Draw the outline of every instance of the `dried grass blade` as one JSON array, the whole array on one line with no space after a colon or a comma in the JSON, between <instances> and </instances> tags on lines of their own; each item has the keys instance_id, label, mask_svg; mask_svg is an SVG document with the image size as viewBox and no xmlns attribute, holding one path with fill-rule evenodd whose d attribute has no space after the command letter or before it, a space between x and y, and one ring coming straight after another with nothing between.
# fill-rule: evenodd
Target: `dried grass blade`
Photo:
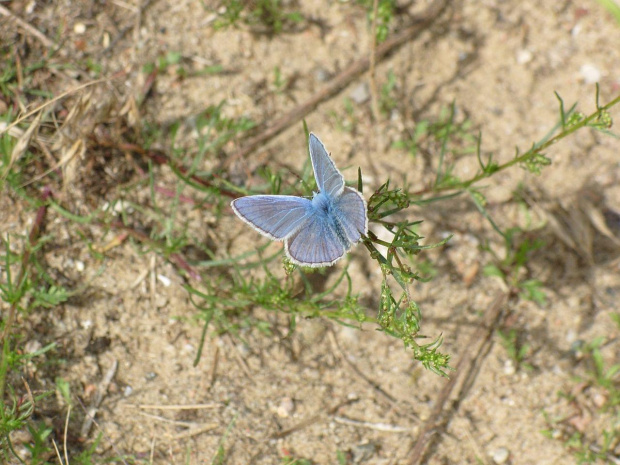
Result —
<instances>
[{"instance_id":1,"label":"dried grass blade","mask_svg":"<svg viewBox=\"0 0 620 465\"><path fill-rule=\"evenodd\" d=\"M26 131L21 135L13 149L11 155L8 167L3 176L5 177L17 160L22 157L30 145L31 141L33 137L37 131L41 123L42 117L42 112L40 112L34 119Z\"/></svg>"}]
</instances>

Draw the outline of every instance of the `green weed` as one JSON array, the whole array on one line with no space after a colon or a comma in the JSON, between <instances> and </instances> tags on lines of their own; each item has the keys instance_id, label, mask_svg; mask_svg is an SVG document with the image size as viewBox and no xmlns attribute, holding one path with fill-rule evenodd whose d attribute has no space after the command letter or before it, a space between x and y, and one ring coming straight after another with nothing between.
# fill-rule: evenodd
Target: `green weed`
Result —
<instances>
[{"instance_id":1,"label":"green weed","mask_svg":"<svg viewBox=\"0 0 620 465\"><path fill-rule=\"evenodd\" d=\"M391 69L387 76L387 81L381 86L380 95L380 106L381 110L385 115L389 115L392 110L397 106L398 99L395 95L396 85L396 75Z\"/></svg>"},{"instance_id":2,"label":"green weed","mask_svg":"<svg viewBox=\"0 0 620 465\"><path fill-rule=\"evenodd\" d=\"M436 187L450 188L452 182L456 183L453 187L458 188L458 179L451 178L450 174L454 168L452 163L447 163L446 159L455 160L463 156L477 152L480 142L480 136L472 134L472 122L467 118L460 119L455 102L449 107L443 107L435 120L423 119L416 121L413 131L403 134L403 138L396 141L392 144L393 148L407 151L413 157L417 156L420 150L433 153L439 152L436 180Z\"/></svg>"},{"instance_id":3,"label":"green weed","mask_svg":"<svg viewBox=\"0 0 620 465\"><path fill-rule=\"evenodd\" d=\"M356 128L359 122L358 118L355 114L355 107L353 101L349 98L344 98L342 103L343 107L343 114L339 114L338 112L334 111L330 111L330 117L337 129L343 132L353 132Z\"/></svg>"},{"instance_id":4,"label":"green weed","mask_svg":"<svg viewBox=\"0 0 620 465\"><path fill-rule=\"evenodd\" d=\"M215 29L220 29L230 27L237 27L241 23L249 26L252 31L257 32L262 32L272 35L276 35L282 32L293 30L293 28L304 20L303 16L297 11L286 11L279 0L257 0L252 2L248 2L240 0L224 0L222 3L222 9L215 24Z\"/></svg>"},{"instance_id":5,"label":"green weed","mask_svg":"<svg viewBox=\"0 0 620 465\"><path fill-rule=\"evenodd\" d=\"M155 62L145 64L142 68L142 72L147 75L154 73L162 73L170 70L180 80L185 78L217 74L225 70L221 65L207 65L196 71L193 67L188 70L186 66L188 61L179 51L170 51L158 57ZM97 76L100 71L99 67L95 64L87 63L87 67Z\"/></svg>"},{"instance_id":6,"label":"green weed","mask_svg":"<svg viewBox=\"0 0 620 465\"><path fill-rule=\"evenodd\" d=\"M30 463L45 463L51 451L49 437L51 429L42 422L32 420L36 403L51 395L50 391L33 394L26 382L29 363L37 365L56 345L51 343L29 352L24 348L25 330L19 323L20 318L27 319L30 314L42 308L54 308L68 299L68 290L54 282L39 259L42 248L53 238L41 235L42 224L46 213L46 192L39 198L32 197L29 190L21 187L28 165L35 157L31 151L24 149L20 151L19 157L15 157L16 138L5 133L0 136L0 183L3 190L17 195L23 202L24 212L31 211L33 220L30 232L26 236L9 233L0 238L0 299L3 309L0 327L0 456L8 463L18 459L11 441L11 433L20 430L29 430L31 440L24 444L30 455ZM4 122L11 123L10 115L4 115Z\"/></svg>"},{"instance_id":7,"label":"green weed","mask_svg":"<svg viewBox=\"0 0 620 465\"><path fill-rule=\"evenodd\" d=\"M33 209L50 208L65 225L101 228L106 235L127 236L142 253L153 253L172 263L187 279L185 288L196 311L194 320L204 328L195 360L198 364L209 330L241 336L243 328L252 327L269 334L271 323L255 315L254 308L287 316L291 332L300 318L325 318L343 325L375 324L382 332L403 342L413 358L435 373L446 376L450 369L450 356L440 352L442 336L427 339L422 333L422 313L410 288L415 281L423 282L437 270L422 254L424 250L447 243L426 244L418 232L419 221L410 219L407 209L413 204L424 206L465 194L504 241L503 255L495 254L485 269L487 276L498 276L522 297L545 305L544 284L528 274L528 261L544 244L534 235L519 228L501 229L490 214L481 182L497 173L518 166L538 176L553 162L553 144L587 127L612 136L609 109L620 102L620 97L600 106L597 88L596 110L589 115L577 112L574 105L567 111L559 95L559 122L551 131L524 151L517 149L512 159L501 163L482 151L482 134L473 134L471 122L460 114L455 103L434 118L418 121L412 133L406 134L395 146L414 156L421 152L437 153L435 178L423 192L413 192L393 179L385 181L367 197L369 221L387 233L387 240L370 231L362 242L374 266L381 270L377 308L371 310L361 303L346 264L332 275L326 288L315 287L311 274L328 274L333 270L310 270L293 266L263 243L248 253L235 254L209 244L201 234L192 229L186 213L198 209L213 216L213 225L226 213L230 199L240 195L264 193L310 195L315 186L308 160L299 174L269 166L257 170L256 183L246 186L232 176L225 162L229 149L253 130L256 124L247 118L227 117L225 102L210 106L193 119L197 145L188 149L179 121L164 129L145 120L132 143L140 146L145 173L133 173L129 183L114 186L108 206L81 211L57 198L39 196L43 181L21 187L44 157L31 148L14 160L12 154L18 139L4 131L0 138L1 188L22 200ZM2 357L0 361L0 384L3 404L0 421L0 450L7 461L14 456L9 433L27 428L32 439L27 446L34 463L43 463L50 452L50 429L45 423L31 420L35 403L48 393L36 396L24 391L17 381L25 363L35 362L54 346L50 345L26 356L20 346L24 329L16 326L16 314L26 316L39 308L56 308L73 294L52 280L37 257L46 242L54 238L30 236L3 238L0 297L10 316L2 319ZM216 27L247 26L253 31L277 34L292 30L304 20L299 13L285 9L278 0L243 1L225 0ZM617 384L618 364L605 365L600 354L602 342L596 340L585 348L594 365L588 382L605 390L608 395L607 409L616 409L619 403ZM180 79L188 76L180 52L169 52L144 69L147 74L173 70ZM529 348L514 330L499 334L511 359L526 367ZM377 41L385 40L395 16L397 4L392 0L379 0L377 12ZM0 76L0 91L6 97L16 97L16 69L5 48L0 57L7 65ZM397 106L395 73L389 73L381 92L381 106L386 113ZM351 101L344 100L344 117L334 117L338 128L353 132L358 124ZM477 173L461 179L454 163L458 158L475 154ZM87 234L78 233L95 260L105 260L106 255ZM602 431L598 454L603 453L618 439L614 429ZM91 463L100 437L73 459L77 463ZM225 439L232 426L232 422L217 448L211 463L226 463ZM172 186L161 186L160 173L167 168L177 177ZM58 378L57 390L68 404L71 400L69 385ZM274 87L279 90L285 85L279 68L274 69ZM135 189L148 190L148 201L137 201ZM53 173L44 181L59 188L60 176ZM583 436L574 436L574 448L587 443ZM98 63L86 63L86 69L99 74ZM45 65L41 61L26 70L31 73ZM580 448L585 461L593 447ZM372 1L362 0L364 7L372 11ZM357 188L362 189L362 173L358 173ZM203 72L219 72L221 68L208 68ZM167 153L153 148L164 145ZM13 117L2 115L8 124Z\"/></svg>"},{"instance_id":8,"label":"green weed","mask_svg":"<svg viewBox=\"0 0 620 465\"><path fill-rule=\"evenodd\" d=\"M545 415L549 428L543 432L547 437L557 440L561 440L574 455L578 464L611 463L616 461L615 450L620 440L620 431L618 427L620 420L620 364L606 361L602 351L609 342L608 338L602 336L594 338L591 342L579 344L576 353L581 363L586 367L585 375L575 379L579 384L579 389L575 391L582 393L579 397L571 393L560 392L559 396L567 399L572 406L571 410L584 411L598 411L600 418L604 420L593 424L584 431L577 430L574 423L567 422L562 418L554 420ZM600 393L597 400L593 400L596 393Z\"/></svg>"},{"instance_id":9,"label":"green weed","mask_svg":"<svg viewBox=\"0 0 620 465\"><path fill-rule=\"evenodd\" d=\"M533 366L525 361L530 351L530 345L521 340L522 336L516 329L511 329L507 332L497 331L501 342L508 355L517 368L522 367L528 370L532 370Z\"/></svg>"},{"instance_id":10,"label":"green weed","mask_svg":"<svg viewBox=\"0 0 620 465\"><path fill-rule=\"evenodd\" d=\"M54 306L67 299L63 289L57 286L48 286L39 280L39 276L35 271L36 253L40 245L35 234L31 234L26 244L27 250L19 254L12 251L9 238L3 239L4 253L0 258L2 262L0 282L0 299L8 310L0 325L2 349L0 357L0 398L2 402L0 406L0 454L8 461L11 456L16 457L10 438L11 432L27 428L33 441L24 445L31 455L32 463L43 463L50 450L47 438L51 430L44 423L34 424L31 419L36 403L51 394L51 392L33 395L25 382L20 381L28 363L32 363L55 347L53 343L30 353L23 350L23 338L16 327L17 314L27 315L38 308ZM21 386L26 386L25 393ZM18 273L13 272L18 267Z\"/></svg>"},{"instance_id":11,"label":"green weed","mask_svg":"<svg viewBox=\"0 0 620 465\"><path fill-rule=\"evenodd\" d=\"M620 25L620 5L614 0L597 0L599 4L605 8L616 20Z\"/></svg>"},{"instance_id":12,"label":"green weed","mask_svg":"<svg viewBox=\"0 0 620 465\"><path fill-rule=\"evenodd\" d=\"M376 25L376 38L378 43L385 41L390 31L390 27L396 14L397 2L394 0L378 0L377 6ZM372 23L374 19L373 0L357 0L357 3L366 9L369 23Z\"/></svg>"},{"instance_id":13,"label":"green weed","mask_svg":"<svg viewBox=\"0 0 620 465\"><path fill-rule=\"evenodd\" d=\"M288 456L289 457L283 457L281 460L281 464L284 465L313 465L314 463L313 461L308 459L302 458L296 458Z\"/></svg>"},{"instance_id":14,"label":"green weed","mask_svg":"<svg viewBox=\"0 0 620 465\"><path fill-rule=\"evenodd\" d=\"M16 51L12 46L0 45L0 62L3 65L0 71L0 94L6 97L7 99L18 98L23 95L34 96L50 97L49 92L42 91L33 87L34 78L38 70L43 70L49 66L49 59L51 55L45 58L23 64L17 61Z\"/></svg>"}]
</instances>

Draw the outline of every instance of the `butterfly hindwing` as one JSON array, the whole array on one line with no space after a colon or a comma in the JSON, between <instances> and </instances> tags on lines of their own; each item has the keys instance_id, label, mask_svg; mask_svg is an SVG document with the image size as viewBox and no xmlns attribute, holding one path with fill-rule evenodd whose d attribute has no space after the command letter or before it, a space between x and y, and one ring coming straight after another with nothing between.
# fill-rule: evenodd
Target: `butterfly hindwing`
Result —
<instances>
[{"instance_id":1,"label":"butterfly hindwing","mask_svg":"<svg viewBox=\"0 0 620 465\"><path fill-rule=\"evenodd\" d=\"M287 254L293 262L299 265L313 267L328 266L332 265L345 254L346 250L337 236L335 232L324 217L315 213L311 216L306 225L295 232L285 240L285 246Z\"/></svg>"},{"instance_id":2,"label":"butterfly hindwing","mask_svg":"<svg viewBox=\"0 0 620 465\"><path fill-rule=\"evenodd\" d=\"M349 187L345 187L342 193L334 201L334 210L339 212L339 220L345 232L347 237L351 243L357 243L361 238L361 236L367 234L368 225L368 221L366 203L361 193L355 189Z\"/></svg>"}]
</instances>

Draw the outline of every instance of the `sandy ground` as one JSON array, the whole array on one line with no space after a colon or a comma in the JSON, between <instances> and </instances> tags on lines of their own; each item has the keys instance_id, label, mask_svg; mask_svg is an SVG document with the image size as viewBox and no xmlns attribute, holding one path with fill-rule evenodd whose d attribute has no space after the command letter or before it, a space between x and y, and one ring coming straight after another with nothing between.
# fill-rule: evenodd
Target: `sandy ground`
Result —
<instances>
[{"instance_id":1,"label":"sandy ground","mask_svg":"<svg viewBox=\"0 0 620 465\"><path fill-rule=\"evenodd\" d=\"M416 364L400 343L368 326L356 331L322 319L299 320L296 332L287 337L287 319L253 308L246 311L273 323L271 334L243 327L237 337L209 333L200 364L193 366L201 332L179 268L127 240L96 260L80 237L101 245L111 239L101 228L74 225L51 211L46 232L53 238L44 251L51 274L79 292L65 304L21 322L42 345L55 340L62 363L31 374L37 389L52 389L55 376L68 380L76 397L89 404L94 389L116 362L119 366L100 407L90 439L103 432L98 457L129 456L155 463L211 463L221 445L229 464L274 464L289 456L324 464L336 463L339 450L349 463L404 464L446 381ZM570 215L592 191L599 196L590 206L601 212L620 211L618 141L585 129L547 151L554 164L537 177L516 166L484 182L489 211L502 229L520 225L545 243L529 260L522 277L541 280L548 299L543 306L514 296L509 302L503 331L516 330L521 341L529 345L528 368L514 366L496 333L487 351L479 354L468 384L457 399L446 404L447 426L440 430L423 464L569 464L577 460L561 439L579 430L600 444L601 431L611 420L591 400L606 393L595 386L578 392L576 379L590 369L570 351L576 341L606 337L603 355L610 364L620 356L619 331L610 321L620 290L618 249L589 223L587 216ZM483 152L504 161L543 137L558 120L556 90L568 105L577 102L586 114L594 109L594 80L600 83L601 102L608 102L620 91L620 26L597 2L457 1L430 28L379 63L375 74L380 88L393 72L395 107L380 122L373 122L369 100L357 103L350 97L368 79L366 74L306 117L308 128L320 136L349 181L361 166L369 192L387 179L422 190L434 177L438 153L412 155L391 145L423 119L433 119L454 101L460 121L466 118L483 133ZM282 2L306 18L291 30L271 37L246 26L215 30L217 3L155 0L143 6L131 2L101 2L11 3L11 10L50 37L59 34L63 41L58 59L83 70L86 62L100 63L104 76L126 69L125 77L97 89L97 106L119 107L143 90L149 75L142 67L176 51L190 76L179 80L175 65L162 72L139 110L135 126L167 127L180 121L181 147L196 153L195 115L225 100L224 115L271 121L307 99L354 60L369 54L371 40L365 11L353 2ZM423 312L423 334L444 337L443 350L458 361L488 306L505 285L481 272L494 259L481 245L502 252L502 241L467 199L461 197L410 210L411 217L424 220L421 230L429 243L454 233L448 246L423 253L417 260L431 262L437 273L432 282L414 285L414 295ZM216 224L212 212L188 208L184 218L192 235L212 242L217 258L255 249L258 237L227 210ZM233 167L236 178L252 185L254 168L266 162L300 171L306 160L302 126L298 123ZM353 251L350 269L356 291L372 313L376 308L381 274L360 246ZM81 215L113 199L114 190L92 192L83 178L65 197ZM565 213L564 229L590 230L594 245L567 246L540 212ZM25 232L33 215L15 200L15 208L1 212L2 226ZM56 94L91 76L69 69L47 77L46 87ZM472 153L455 158L455 171L463 180L475 174L477 163ZM58 398L55 411L39 412L61 432L66 412ZM538 207L515 201L513 192L522 184ZM72 437L78 437L84 414L77 406L71 421ZM124 176L122 155L101 177ZM156 169L157 184L173 187L170 170ZM222 73L190 73L217 64ZM128 200L149 199L146 187ZM421 12L427 3L417 2L406 11ZM559 392L574 392L578 402L558 396ZM557 440L547 438L541 431L555 428ZM404 14L393 25L394 31L408 22ZM581 420L551 425L548 418ZM280 274L278 260L268 265ZM278 72L286 85L275 85ZM74 452L85 445L73 440Z\"/></svg>"}]
</instances>

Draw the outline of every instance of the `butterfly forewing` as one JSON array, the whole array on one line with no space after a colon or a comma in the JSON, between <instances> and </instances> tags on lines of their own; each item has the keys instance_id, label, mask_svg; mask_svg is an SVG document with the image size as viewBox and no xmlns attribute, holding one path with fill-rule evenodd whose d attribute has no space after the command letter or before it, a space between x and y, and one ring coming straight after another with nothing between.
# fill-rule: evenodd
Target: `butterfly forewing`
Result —
<instances>
[{"instance_id":1,"label":"butterfly forewing","mask_svg":"<svg viewBox=\"0 0 620 465\"><path fill-rule=\"evenodd\" d=\"M348 238L352 243L356 243L361 239L361 235L366 235L368 224L366 203L360 192L350 187L345 187L341 195L334 200L335 210L339 214L338 218Z\"/></svg>"},{"instance_id":2,"label":"butterfly forewing","mask_svg":"<svg viewBox=\"0 0 620 465\"><path fill-rule=\"evenodd\" d=\"M343 189L345 184L343 176L336 167L321 141L315 135L311 133L309 137L309 142L310 154L316 181L320 192L332 197L338 195Z\"/></svg>"},{"instance_id":3,"label":"butterfly forewing","mask_svg":"<svg viewBox=\"0 0 620 465\"><path fill-rule=\"evenodd\" d=\"M311 201L305 198L293 196L273 195L255 195L236 199L231 204L236 214L247 223L263 234L273 239L282 240L302 227L309 219L312 213Z\"/></svg>"},{"instance_id":4,"label":"butterfly forewing","mask_svg":"<svg viewBox=\"0 0 620 465\"><path fill-rule=\"evenodd\" d=\"M304 266L315 267L332 265L345 254L345 249L336 234L328 224L326 220L315 214L313 215L305 226L294 233L286 239L285 244L287 253L294 263Z\"/></svg>"}]
</instances>

